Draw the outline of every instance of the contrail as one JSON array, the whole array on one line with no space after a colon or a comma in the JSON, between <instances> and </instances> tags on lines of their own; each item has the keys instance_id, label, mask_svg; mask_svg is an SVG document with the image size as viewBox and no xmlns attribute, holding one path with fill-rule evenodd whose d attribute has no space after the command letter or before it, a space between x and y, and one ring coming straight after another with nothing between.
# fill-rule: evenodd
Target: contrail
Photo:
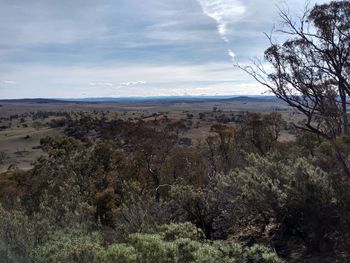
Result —
<instances>
[{"instance_id":1,"label":"contrail","mask_svg":"<svg viewBox=\"0 0 350 263\"><path fill-rule=\"evenodd\" d=\"M239 0L197 0L201 6L204 14L211 18L215 20L217 24L217 29L218 33L224 42L229 43L229 41L227 29L229 25L233 24L239 20L246 12L246 8L244 4ZM236 55L232 50L228 49L228 54L233 60Z\"/></svg>"}]
</instances>

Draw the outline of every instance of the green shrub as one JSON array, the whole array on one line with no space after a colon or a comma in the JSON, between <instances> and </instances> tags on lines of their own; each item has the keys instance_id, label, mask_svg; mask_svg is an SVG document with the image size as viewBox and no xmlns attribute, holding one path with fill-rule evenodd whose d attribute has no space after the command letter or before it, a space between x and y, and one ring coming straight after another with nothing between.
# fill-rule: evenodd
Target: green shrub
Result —
<instances>
[{"instance_id":1,"label":"green shrub","mask_svg":"<svg viewBox=\"0 0 350 263\"><path fill-rule=\"evenodd\" d=\"M0 204L0 262L14 263L19 262L30 262L31 254L35 245L34 230L30 222L28 217L23 212L19 211L13 211L11 212L4 210Z\"/></svg>"},{"instance_id":2,"label":"green shrub","mask_svg":"<svg viewBox=\"0 0 350 263\"><path fill-rule=\"evenodd\" d=\"M100 262L101 253L103 252L103 248L101 244L101 239L97 233L87 234L83 234L76 230L73 230L68 232L64 231L60 231L55 233L48 242L40 246L35 250L34 257L34 262L41 263L63 262L68 263L83 263L90 262L88 263Z\"/></svg>"},{"instance_id":3,"label":"green shrub","mask_svg":"<svg viewBox=\"0 0 350 263\"><path fill-rule=\"evenodd\" d=\"M67 228L63 228L54 231L52 227L45 233L46 237L38 242L35 229L43 222L35 222L35 218L28 217L21 212L16 211L8 212L1 208L0 213L0 256L1 262L38 263L54 263L58 262L71 263L93 263L97 262L108 263L150 263L157 262L161 263L214 262L242 262L253 263L257 262L270 263L278 263L283 262L270 250L261 246L249 248L243 248L239 243L218 241L212 242L204 239L201 231L191 223L172 224L159 226L153 233L137 233L129 235L127 243L113 243L109 245L103 245L103 240L100 232L91 232L83 225L71 225Z\"/></svg>"},{"instance_id":4,"label":"green shrub","mask_svg":"<svg viewBox=\"0 0 350 263\"><path fill-rule=\"evenodd\" d=\"M143 234L138 233L130 235L130 242L133 247L137 250L137 261L147 263L160 262L158 263L167 262L173 262L176 252L176 248L171 242L167 242L163 240L161 235L155 234Z\"/></svg>"},{"instance_id":5,"label":"green shrub","mask_svg":"<svg viewBox=\"0 0 350 263\"><path fill-rule=\"evenodd\" d=\"M223 262L227 261L228 258L226 258L224 253L218 249L208 244L202 244L193 254L194 258L194 262L203 263L210 263L215 262L220 263L218 262Z\"/></svg>"},{"instance_id":6,"label":"green shrub","mask_svg":"<svg viewBox=\"0 0 350 263\"><path fill-rule=\"evenodd\" d=\"M243 255L243 262L252 263L283 263L284 261L278 257L275 253L266 247L257 244L251 247L245 248Z\"/></svg>"},{"instance_id":7,"label":"green shrub","mask_svg":"<svg viewBox=\"0 0 350 263\"><path fill-rule=\"evenodd\" d=\"M174 224L163 225L158 228L158 231L163 235L165 240L170 241L172 241L181 238L188 238L194 240L200 240L204 239L204 235L202 231L194 226L194 225L188 222L184 223Z\"/></svg>"},{"instance_id":8,"label":"green shrub","mask_svg":"<svg viewBox=\"0 0 350 263\"><path fill-rule=\"evenodd\" d=\"M194 253L199 250L202 245L203 245L201 242L187 238L180 238L173 241L174 244L177 249L177 254L176 258L178 259L178 262L192 262L196 259Z\"/></svg>"},{"instance_id":9,"label":"green shrub","mask_svg":"<svg viewBox=\"0 0 350 263\"><path fill-rule=\"evenodd\" d=\"M244 208L243 212L247 217L252 216L265 218L265 224L268 224L270 219L274 218L279 225L280 234L290 237L292 236L300 238L304 241L306 246L311 249L321 250L328 237L332 233L337 217L337 202L335 193L330 181L329 175L319 168L312 165L306 160L302 158L280 162L277 156L269 156L264 158L257 156L250 156L250 166L244 170L232 175L231 182L235 182L235 190L241 193L241 203L239 206ZM246 223L252 223L252 221Z\"/></svg>"},{"instance_id":10,"label":"green shrub","mask_svg":"<svg viewBox=\"0 0 350 263\"><path fill-rule=\"evenodd\" d=\"M202 239L202 234L195 226L189 223L177 224L164 225L160 227L161 231L154 234L145 234L139 233L130 235L130 244L135 248L137 255L137 262L147 263L152 262L170 262L174 263L181 262L205 262L212 263L231 262L254 263L280 263L284 262L270 249L263 246L243 247L239 243L218 241L213 242ZM164 233L173 233L170 236ZM188 234L184 234L187 229Z\"/></svg>"},{"instance_id":11,"label":"green shrub","mask_svg":"<svg viewBox=\"0 0 350 263\"><path fill-rule=\"evenodd\" d=\"M109 246L100 254L100 259L102 263L110 263L114 262L123 263L134 263L138 262L137 260L137 256L135 248L127 244L113 244Z\"/></svg>"}]
</instances>

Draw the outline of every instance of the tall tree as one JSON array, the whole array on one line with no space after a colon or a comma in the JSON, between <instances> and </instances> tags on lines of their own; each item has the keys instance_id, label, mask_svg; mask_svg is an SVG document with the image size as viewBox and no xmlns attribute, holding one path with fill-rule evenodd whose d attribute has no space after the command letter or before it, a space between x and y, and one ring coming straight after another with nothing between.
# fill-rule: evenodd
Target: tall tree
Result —
<instances>
[{"instance_id":1,"label":"tall tree","mask_svg":"<svg viewBox=\"0 0 350 263\"><path fill-rule=\"evenodd\" d=\"M286 11L280 8L280 14L284 27L278 31L289 38L281 44L274 42L272 36L268 36L271 45L265 52L265 59L271 67L267 68L262 62L256 61L250 66L238 66L267 88L280 99L303 114L307 120L299 128L315 133L329 140L335 140L338 135L349 132L349 126L347 108L349 102L350 86L350 1L333 1L327 4L317 5L310 9L306 8L304 14L296 20Z\"/></svg>"}]
</instances>

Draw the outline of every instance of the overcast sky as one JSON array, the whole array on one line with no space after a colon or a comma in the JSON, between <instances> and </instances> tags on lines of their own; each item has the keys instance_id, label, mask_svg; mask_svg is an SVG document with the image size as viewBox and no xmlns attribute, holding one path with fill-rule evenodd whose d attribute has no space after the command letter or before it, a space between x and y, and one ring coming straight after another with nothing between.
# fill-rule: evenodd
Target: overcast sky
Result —
<instances>
[{"instance_id":1,"label":"overcast sky","mask_svg":"<svg viewBox=\"0 0 350 263\"><path fill-rule=\"evenodd\" d=\"M45 0L0 0L0 98L14 98L45 97L49 98L147 96L190 95L227 95L260 94L265 91L243 73L232 66L232 57L243 63L256 56L261 57L268 44L262 32L269 32L279 20L276 5L281 4L279 0ZM305 0L286 0L292 13L300 13L303 9ZM325 2L324 0L312 2Z\"/></svg>"}]
</instances>

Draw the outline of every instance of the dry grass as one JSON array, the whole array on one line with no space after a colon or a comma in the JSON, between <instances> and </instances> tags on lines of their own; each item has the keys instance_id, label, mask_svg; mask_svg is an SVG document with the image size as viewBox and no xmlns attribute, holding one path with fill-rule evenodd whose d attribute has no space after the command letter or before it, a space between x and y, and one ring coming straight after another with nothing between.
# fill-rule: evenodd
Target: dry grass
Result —
<instances>
[{"instance_id":1,"label":"dry grass","mask_svg":"<svg viewBox=\"0 0 350 263\"><path fill-rule=\"evenodd\" d=\"M15 128L7 129L0 132L0 152L5 153L6 158L3 164L0 165L0 172L6 171L10 165L14 165L22 169L27 169L31 167L31 163L43 154L42 150L37 148L40 144L40 139L46 136L55 136L62 133L62 131L57 129L42 128L38 130L30 127L24 128L19 128Z\"/></svg>"}]
</instances>

